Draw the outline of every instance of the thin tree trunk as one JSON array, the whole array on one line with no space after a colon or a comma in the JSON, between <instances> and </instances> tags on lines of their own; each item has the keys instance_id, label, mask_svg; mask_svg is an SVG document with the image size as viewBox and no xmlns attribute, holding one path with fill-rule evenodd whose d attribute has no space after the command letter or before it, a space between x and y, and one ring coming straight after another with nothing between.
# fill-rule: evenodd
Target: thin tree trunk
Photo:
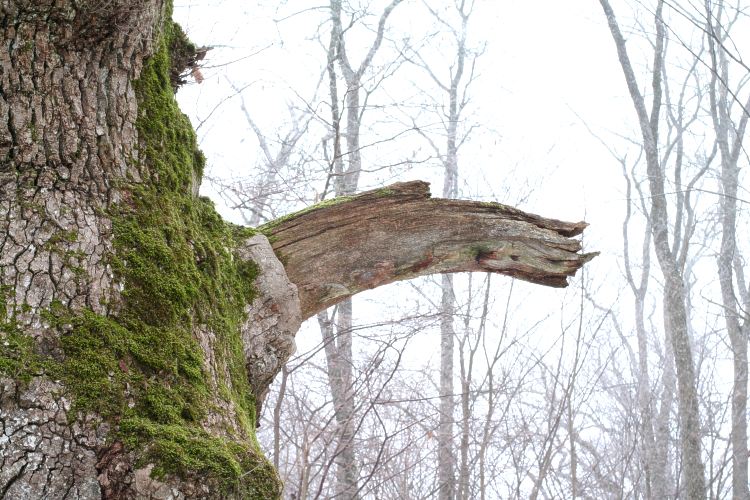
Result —
<instances>
[{"instance_id":1,"label":"thin tree trunk","mask_svg":"<svg viewBox=\"0 0 750 500\"><path fill-rule=\"evenodd\" d=\"M649 350L648 337L645 325L645 305L650 273L651 246L650 241L651 226L649 218L644 231L641 252L641 273L638 283L632 273L629 248L630 248L628 229L631 215L631 202L627 202L626 215L623 225L623 250L626 278L634 296L635 302L635 320L638 354L637 396L640 416L642 440L641 445L645 476L646 498L657 500L666 497L666 483L663 466L658 461L658 451L654 436L654 409L649 370L648 356ZM628 200L633 199L632 184L624 160L622 160L623 174L626 181L626 196ZM643 193L638 189L639 194Z\"/></svg>"},{"instance_id":2,"label":"thin tree trunk","mask_svg":"<svg viewBox=\"0 0 750 500\"><path fill-rule=\"evenodd\" d=\"M360 106L361 78L370 65L382 42L386 20L392 11L402 0L394 0L382 13L374 42L359 67L355 70L349 61L342 23L342 0L331 0L329 4L332 25L328 56L329 90L332 102L334 145L333 167L335 196L345 196L354 194L358 188L362 165L360 142L360 134L363 112ZM346 297L337 307L335 342L324 339L327 343L326 353L329 369L329 380L334 400L335 416L339 430L337 452L336 492L339 498L359 498L358 476L359 470L356 459L354 436L355 429L354 392L352 385L352 337L353 309L351 299ZM346 145L346 170L341 149L341 113L338 108L338 94L335 67L337 61L346 83L345 106L346 128L343 134Z\"/></svg>"},{"instance_id":3,"label":"thin tree trunk","mask_svg":"<svg viewBox=\"0 0 750 500\"><path fill-rule=\"evenodd\" d=\"M455 355L454 343L455 333L453 326L454 303L455 299L452 276L443 276L441 283L441 308L440 312L441 344L440 387L440 417L438 437L438 464L439 496L440 500L452 500L456 497L454 468L455 460L453 453L453 425L455 404L453 386L453 359ZM448 124L446 130L446 152L443 159L444 175L443 198L455 198L458 190L458 139L457 135L460 113L458 90L464 72L466 29L468 20L461 8L458 8L462 18L462 28L457 43L456 66L448 92L449 105L448 114ZM462 470L463 475L468 471Z\"/></svg>"},{"instance_id":4,"label":"thin tree trunk","mask_svg":"<svg viewBox=\"0 0 750 500\"><path fill-rule=\"evenodd\" d=\"M461 500L468 500L470 487L469 448L469 444L472 418L472 406L470 401L471 393L471 385L473 366L473 357L476 351L471 349L468 366L466 367L464 347L469 337L469 317L471 305L471 298L467 306L466 324L464 331L464 337L459 344L460 353L459 357L461 368L461 392L460 396L461 408L461 430L459 446L460 454L460 460L458 478L458 491L457 498ZM468 287L471 288L472 284L470 279Z\"/></svg>"},{"instance_id":5,"label":"thin tree trunk","mask_svg":"<svg viewBox=\"0 0 750 500\"><path fill-rule=\"evenodd\" d=\"M719 280L727 332L730 340L733 356L734 382L732 389L732 421L731 432L732 454L732 492L735 499L750 499L748 484L747 403L748 391L748 344L747 329L741 323L733 277L733 264L737 256L738 249L736 244L737 196L739 181L738 161L748 120L748 114L744 112L737 127L731 119L731 107L728 99L729 65L723 45L717 43L724 39L726 31L722 24L722 3L715 12L710 2L706 2L706 29L711 59L711 84L709 90L712 120L721 160L720 182L723 194L720 204L720 216L722 228L721 246L717 259ZM750 105L749 97L745 110Z\"/></svg>"},{"instance_id":6,"label":"thin tree trunk","mask_svg":"<svg viewBox=\"0 0 750 500\"><path fill-rule=\"evenodd\" d=\"M336 361L337 365L334 372L338 378L332 380L339 385L339 391L338 403L335 407L335 415L339 429L337 467L337 497L351 499L359 498L358 483L359 469L355 452L355 437L354 390L352 376L353 365L352 348L352 319L353 315L351 298L342 302L337 306L336 337L337 356Z\"/></svg>"},{"instance_id":7,"label":"thin tree trunk","mask_svg":"<svg viewBox=\"0 0 750 500\"><path fill-rule=\"evenodd\" d=\"M453 326L454 307L453 280L451 275L441 275L440 330L441 334L440 379L440 402L438 436L438 497L442 500L453 500L455 496L455 485L453 443L453 434L454 412L453 366L455 333Z\"/></svg>"},{"instance_id":8,"label":"thin tree trunk","mask_svg":"<svg viewBox=\"0 0 750 500\"><path fill-rule=\"evenodd\" d=\"M676 495L675 490L676 479L673 472L676 468L672 466L671 426L670 421L673 410L676 388L676 375L673 344L671 337L671 331L667 330L665 336L664 354L661 386L662 390L659 409L654 422L654 434L656 473L654 487L663 489L665 499ZM658 483L659 474L663 480Z\"/></svg>"},{"instance_id":9,"label":"thin tree trunk","mask_svg":"<svg viewBox=\"0 0 750 500\"><path fill-rule=\"evenodd\" d=\"M278 471L280 463L281 422L281 413L286 390L286 386L288 378L289 372L285 364L282 368L282 375L276 402L274 407L273 418L273 462L274 466Z\"/></svg>"},{"instance_id":10,"label":"thin tree trunk","mask_svg":"<svg viewBox=\"0 0 750 500\"><path fill-rule=\"evenodd\" d=\"M455 405L453 380L454 376L453 360L455 355L454 304L455 300L452 275L443 275L441 279L440 327L441 334L440 394L440 416L438 436L438 474L439 488L438 495L441 500L453 500L456 496L455 486L453 429ZM457 115L457 86L453 86L449 96L450 100L449 123L447 139L447 154L444 161L444 180L443 197L454 198L457 191L458 158L456 145Z\"/></svg>"},{"instance_id":11,"label":"thin tree trunk","mask_svg":"<svg viewBox=\"0 0 750 500\"><path fill-rule=\"evenodd\" d=\"M571 500L575 500L579 497L578 488L578 461L576 443L577 434L575 430L572 404L567 404L567 429L569 442L570 464L571 496ZM571 387L571 394L573 390Z\"/></svg>"},{"instance_id":12,"label":"thin tree trunk","mask_svg":"<svg viewBox=\"0 0 750 500\"><path fill-rule=\"evenodd\" d=\"M700 417L694 364L687 321L685 287L680 267L670 248L669 239L669 222L666 203L664 175L658 153L658 129L662 92L661 80L665 32L664 24L661 16L663 1L659 1L655 15L657 36L656 40L652 87L654 94L650 116L638 86L616 18L608 0L600 0L608 22L627 84L638 118L644 142L651 199L652 234L657 257L664 279L664 303L665 329L670 331L677 375L678 393L678 404L680 419L680 441L684 465L683 472L687 498L705 498L705 476L701 453Z\"/></svg>"}]
</instances>

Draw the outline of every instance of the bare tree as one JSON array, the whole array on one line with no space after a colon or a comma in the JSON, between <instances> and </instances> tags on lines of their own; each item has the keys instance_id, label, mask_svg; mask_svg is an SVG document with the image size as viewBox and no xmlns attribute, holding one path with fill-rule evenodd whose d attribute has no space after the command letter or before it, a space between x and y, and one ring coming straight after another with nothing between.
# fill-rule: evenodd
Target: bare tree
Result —
<instances>
[{"instance_id":1,"label":"bare tree","mask_svg":"<svg viewBox=\"0 0 750 500\"><path fill-rule=\"evenodd\" d=\"M233 85L234 90L240 97L240 107L248 127L256 138L262 155L261 166L256 169L249 169L248 173L241 178L226 182L219 179L211 179L230 207L240 212L246 225L254 227L280 215L281 205L297 192L301 184L307 189L306 169L305 164L310 163L309 152L304 153L299 149L303 138L308 133L310 124L314 117L307 109L299 109L289 104L289 124L285 130L276 132L276 137L267 136L253 117L240 90Z\"/></svg>"},{"instance_id":2,"label":"bare tree","mask_svg":"<svg viewBox=\"0 0 750 500\"><path fill-rule=\"evenodd\" d=\"M331 0L329 5L331 29L327 55L333 148L330 158L330 174L323 192L324 197L328 191L329 180L333 178L335 196L353 195L358 186L362 168L360 129L366 107L361 103L364 78L381 46L389 16L403 0L394 0L384 9L379 18L374 39L362 61L357 65L350 60L342 18L342 0ZM355 420L353 415L354 397L352 390L352 339L353 317L352 301L348 299L342 302L332 312L323 311L318 314L318 321L323 339L337 424L339 428L336 472L337 482L337 497L358 498L360 489L358 485L359 470L354 449ZM340 70L345 85L344 110L339 109L338 73L336 67Z\"/></svg>"},{"instance_id":3,"label":"bare tree","mask_svg":"<svg viewBox=\"0 0 750 500\"><path fill-rule=\"evenodd\" d=\"M645 152L651 202L650 211L652 236L657 259L664 278L664 305L665 327L671 340L677 373L678 399L680 418L681 450L685 464L683 474L686 485L686 493L689 498L700 498L705 496L705 473L701 456L700 411L698 400L694 361L688 327L686 307L686 295L681 266L677 255L673 252L669 239L669 222L666 203L664 171L659 154L659 126L663 92L662 69L664 62L665 25L662 16L664 2L660 0L655 11L656 36L651 90L653 94L650 113L641 92L627 50L626 45L613 11L607 0L600 0L614 41L630 95L638 117Z\"/></svg>"},{"instance_id":4,"label":"bare tree","mask_svg":"<svg viewBox=\"0 0 750 500\"><path fill-rule=\"evenodd\" d=\"M440 146L424 132L418 129L419 133L428 140L436 156L441 159L444 170L443 198L455 198L458 192L458 151L465 138L461 133L462 115L468 103L468 89L474 78L474 70L477 54L472 54L467 44L469 20L474 9L474 1L460 0L452 3L446 13L427 2L423 2L424 7L452 44L455 51L445 78L440 74L444 71L431 65L418 51L411 55L410 61L425 71L447 102L438 107L439 117L444 126L444 148ZM455 330L454 326L455 298L453 278L445 274L441 279L441 300L440 305L441 317L440 420L438 434L439 499L463 498L468 487L468 471L466 434L462 440L459 492L455 492L454 421L455 417L454 384ZM467 411L465 400L462 404L463 411ZM458 21L454 24L450 18L455 16Z\"/></svg>"},{"instance_id":5,"label":"bare tree","mask_svg":"<svg viewBox=\"0 0 750 500\"><path fill-rule=\"evenodd\" d=\"M747 406L748 388L748 336L750 329L747 312L750 306L743 270L744 262L737 241L737 201L740 168L738 164L750 114L750 95L744 105L737 101L737 93L730 91L729 53L727 46L731 43L730 30L740 11L736 9L733 16L727 12L723 2L705 1L705 33L709 49L711 78L709 87L710 115L718 146L721 170L719 175L721 192L720 215L722 229L720 249L717 258L718 271L724 317L733 355L734 381L731 400L732 490L734 498L750 498L748 486ZM733 121L732 110L739 106L739 120Z\"/></svg>"}]
</instances>

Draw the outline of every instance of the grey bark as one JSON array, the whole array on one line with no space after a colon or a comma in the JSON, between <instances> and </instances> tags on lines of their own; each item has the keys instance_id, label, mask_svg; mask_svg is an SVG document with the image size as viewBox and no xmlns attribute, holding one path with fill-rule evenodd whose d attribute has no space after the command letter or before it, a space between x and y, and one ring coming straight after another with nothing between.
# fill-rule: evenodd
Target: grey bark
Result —
<instances>
[{"instance_id":1,"label":"grey bark","mask_svg":"<svg viewBox=\"0 0 750 500\"><path fill-rule=\"evenodd\" d=\"M112 251L111 224L104 211L122 195L114 186L127 175L139 176L124 154L136 151L137 136L135 125L137 111L132 80L138 76L162 17L162 1L109 2L107 6L67 6L51 1L2 1L0 8L0 162L0 283L12 289L0 320L15 316L18 326L35 340L42 350L54 347L57 334L40 315L56 300L75 310L86 308L105 314L118 297L112 273L105 264L107 254ZM85 417L71 426L65 416L70 404L64 385L38 376L25 387L10 379L3 379L0 391L0 490L5 498L61 498L67 495L83 498L101 497L97 452L104 448L107 430L95 414ZM66 231L76 231L76 242L58 241ZM68 261L64 255L85 255Z\"/></svg>"},{"instance_id":2,"label":"grey bark","mask_svg":"<svg viewBox=\"0 0 750 500\"><path fill-rule=\"evenodd\" d=\"M297 287L290 282L283 266L276 256L266 237L260 234L248 239L237 251L239 258L257 263L261 273L256 281L258 297L246 307L247 318L241 327L241 336L246 362L249 380L255 396L258 416L272 381L296 349L294 338L301 324L302 317ZM211 348L206 352L214 352Z\"/></svg>"},{"instance_id":3,"label":"grey bark","mask_svg":"<svg viewBox=\"0 0 750 500\"><path fill-rule=\"evenodd\" d=\"M725 321L733 355L734 381L731 398L732 418L731 433L732 455L732 492L735 499L750 499L748 483L747 405L748 389L748 336L750 328L746 313L740 314L739 307L740 301L734 285L734 262L740 261L736 230L738 209L737 202L740 169L738 162L748 121L748 114L743 112L737 125L731 118L731 106L729 98L729 64L723 43L729 35L722 21L724 16L723 5L720 1L716 10L710 2L705 2L706 16L706 30L711 61L711 78L709 90L711 116L721 161L720 182L723 195L720 202L720 217L722 229L721 245L717 259L718 273ZM749 97L745 109L750 107Z\"/></svg>"},{"instance_id":4,"label":"grey bark","mask_svg":"<svg viewBox=\"0 0 750 500\"><path fill-rule=\"evenodd\" d=\"M273 421L273 452L272 461L275 467L278 471L280 464L280 454L281 432L281 418L282 404L284 400L289 373L286 365L282 366L281 381L279 385L279 389L277 399L274 406Z\"/></svg>"},{"instance_id":5,"label":"grey bark","mask_svg":"<svg viewBox=\"0 0 750 500\"><path fill-rule=\"evenodd\" d=\"M660 0L655 13L656 35L652 88L654 95L650 115L640 90L627 52L626 45L613 11L607 0L600 0L617 50L618 56L638 119L644 144L651 199L651 228L655 251L664 279L664 303L665 328L671 340L677 374L679 415L680 419L680 443L684 464L683 475L687 498L704 498L706 493L704 468L701 455L700 417L694 364L687 321L685 288L680 265L670 246L664 175L658 152L658 130L662 93L661 74L662 70L665 33L664 23L661 15L664 3Z\"/></svg>"},{"instance_id":6,"label":"grey bark","mask_svg":"<svg viewBox=\"0 0 750 500\"><path fill-rule=\"evenodd\" d=\"M455 462L454 451L454 432L453 434L455 400L453 379L454 375L453 361L454 357L455 332L453 327L455 299L453 289L453 281L451 275L442 275L441 280L440 326L440 380L439 395L440 399L439 414L439 424L437 437L438 445L438 497L442 500L452 500L456 496L454 466Z\"/></svg>"}]
</instances>

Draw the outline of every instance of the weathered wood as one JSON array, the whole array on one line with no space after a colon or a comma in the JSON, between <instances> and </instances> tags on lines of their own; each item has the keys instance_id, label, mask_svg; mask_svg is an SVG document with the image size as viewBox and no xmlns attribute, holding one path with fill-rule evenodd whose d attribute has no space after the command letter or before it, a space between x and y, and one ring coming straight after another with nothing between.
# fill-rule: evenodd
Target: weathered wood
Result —
<instances>
[{"instance_id":1,"label":"weathered wood","mask_svg":"<svg viewBox=\"0 0 750 500\"><path fill-rule=\"evenodd\" d=\"M298 286L303 317L307 318L328 307L359 292L393 282L430 274L475 271L500 273L535 283L555 287L567 287L567 278L599 253L581 253L581 242L571 238L580 234L588 224L584 222L570 223L526 213L512 207L496 203L430 198L429 183L414 181L399 184L322 204L286 217L261 227L284 265L290 281Z\"/></svg>"}]
</instances>

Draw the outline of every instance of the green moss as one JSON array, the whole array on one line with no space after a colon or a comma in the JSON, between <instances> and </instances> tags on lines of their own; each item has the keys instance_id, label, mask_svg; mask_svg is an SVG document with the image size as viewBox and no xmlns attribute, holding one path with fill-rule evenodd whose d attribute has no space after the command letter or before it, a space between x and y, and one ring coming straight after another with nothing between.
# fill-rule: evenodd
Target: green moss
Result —
<instances>
[{"instance_id":1,"label":"green moss","mask_svg":"<svg viewBox=\"0 0 750 500\"><path fill-rule=\"evenodd\" d=\"M267 236L271 235L275 228L284 223L290 220L315 211L324 208L332 206L352 200L355 196L342 196L323 201L300 210L283 216L258 227L257 231Z\"/></svg>"},{"instance_id":2,"label":"green moss","mask_svg":"<svg viewBox=\"0 0 750 500\"><path fill-rule=\"evenodd\" d=\"M94 411L115 424L117 435L143 463L154 463L154 475L174 474L184 476L200 473L221 486L224 494L248 498L272 498L280 496L280 478L259 450L255 436L255 403L248 380L239 328L245 317L244 308L254 297L253 283L258 272L256 265L234 258L233 248L256 231L224 223L210 200L190 194L205 165L188 118L178 109L169 76L173 68L169 51L176 37L185 37L176 25L168 21L153 57L145 63L140 79L134 83L139 103L137 126L140 139L139 164L140 182L122 186L131 196L106 214L112 219L115 251L110 263L119 283L123 283L122 302L116 316L106 317L89 310L72 312L61 303L54 303L42 316L59 333L62 361L41 355L35 341L18 330L13 317L4 317L9 289L0 290L0 372L22 380L41 374L63 380L74 396L71 417ZM211 405L219 396L236 408L240 435L228 428L231 439L208 435L199 424L210 411L223 411ZM193 334L198 325L214 333L219 392L213 395L206 381L202 349ZM60 232L52 243L71 243L77 239L75 232ZM70 265L83 256L73 253L63 256Z\"/></svg>"},{"instance_id":3,"label":"green moss","mask_svg":"<svg viewBox=\"0 0 750 500\"><path fill-rule=\"evenodd\" d=\"M468 252L471 257L478 260L492 251L492 244L482 242L478 242L473 244L468 247Z\"/></svg>"},{"instance_id":4,"label":"green moss","mask_svg":"<svg viewBox=\"0 0 750 500\"><path fill-rule=\"evenodd\" d=\"M315 211L349 201L354 199L357 195L347 195L325 200L295 212L280 217L258 227L257 231L265 235L270 237L273 232L277 227L286 222L293 219ZM395 195L396 191L387 187L374 190L375 197L385 197Z\"/></svg>"},{"instance_id":5,"label":"green moss","mask_svg":"<svg viewBox=\"0 0 750 500\"><path fill-rule=\"evenodd\" d=\"M480 205L484 207L493 208L498 208L502 209L503 208L507 208L505 207L507 206L497 202L490 202L482 201L484 202L479 202Z\"/></svg>"},{"instance_id":6,"label":"green moss","mask_svg":"<svg viewBox=\"0 0 750 500\"><path fill-rule=\"evenodd\" d=\"M384 197L393 195L396 193L393 189L386 187L375 190L378 197Z\"/></svg>"},{"instance_id":7,"label":"green moss","mask_svg":"<svg viewBox=\"0 0 750 500\"><path fill-rule=\"evenodd\" d=\"M214 437L199 429L176 425L161 425L142 418L133 418L122 421L121 428L129 435L145 436L150 444L145 455L141 459L143 463L156 463L151 475L159 478L180 470L189 470L207 475L241 494L241 498L263 500L278 497L278 477L272 467L261 457L247 448L230 441ZM247 471L252 471L256 480L250 482L245 480ZM125 442L132 447L139 446L137 442Z\"/></svg>"},{"instance_id":8,"label":"green moss","mask_svg":"<svg viewBox=\"0 0 750 500\"><path fill-rule=\"evenodd\" d=\"M36 342L29 336L24 334L11 322L0 323L0 373L23 383L29 382L33 376L49 373L48 361L36 353Z\"/></svg>"},{"instance_id":9,"label":"green moss","mask_svg":"<svg viewBox=\"0 0 750 500\"><path fill-rule=\"evenodd\" d=\"M525 216L526 214L520 210L514 207L497 202L480 202L480 206L492 209L495 211L501 212L508 215L518 215Z\"/></svg>"},{"instance_id":10,"label":"green moss","mask_svg":"<svg viewBox=\"0 0 750 500\"><path fill-rule=\"evenodd\" d=\"M8 311L8 299L12 292L12 287L0 285L0 374L11 377L20 382L25 383L31 380L33 376L48 372L48 361L36 353L36 343L34 339L24 333L18 326L14 314ZM28 305L24 305L23 310L27 309Z\"/></svg>"}]
</instances>

